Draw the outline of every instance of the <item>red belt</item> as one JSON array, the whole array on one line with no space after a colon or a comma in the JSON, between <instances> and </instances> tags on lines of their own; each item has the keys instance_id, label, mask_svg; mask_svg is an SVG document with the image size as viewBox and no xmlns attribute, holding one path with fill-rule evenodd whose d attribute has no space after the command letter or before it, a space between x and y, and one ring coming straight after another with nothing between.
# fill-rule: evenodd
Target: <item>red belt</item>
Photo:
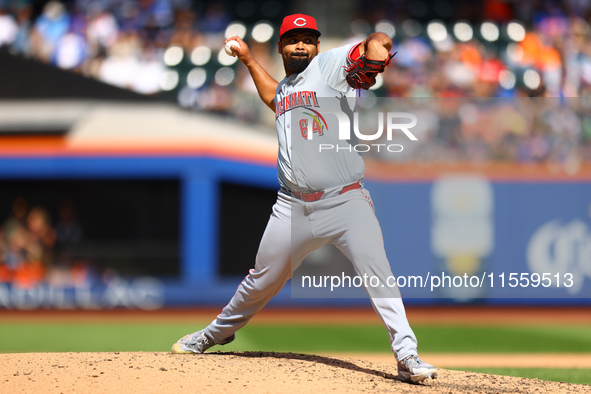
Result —
<instances>
[{"instance_id":1,"label":"red belt","mask_svg":"<svg viewBox=\"0 0 591 394\"><path fill-rule=\"evenodd\" d=\"M325 192L323 191L318 191L316 192L303 193L299 192L293 192L293 195L297 198L302 200L306 202L312 202L317 201L321 199ZM357 189L361 189L361 185L359 181L349 185L342 188L338 195L343 194L349 191Z\"/></svg>"}]
</instances>

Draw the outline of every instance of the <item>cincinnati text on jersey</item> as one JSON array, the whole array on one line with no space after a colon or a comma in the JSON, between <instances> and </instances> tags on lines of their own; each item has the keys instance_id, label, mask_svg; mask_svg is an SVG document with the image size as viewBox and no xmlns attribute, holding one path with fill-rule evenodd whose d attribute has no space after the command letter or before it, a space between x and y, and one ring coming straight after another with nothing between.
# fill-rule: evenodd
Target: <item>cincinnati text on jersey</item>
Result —
<instances>
[{"instance_id":1,"label":"cincinnati text on jersey","mask_svg":"<svg viewBox=\"0 0 591 394\"><path fill-rule=\"evenodd\" d=\"M285 96L281 98L278 102L276 106L276 118L288 111L295 108L300 107L319 107L316 91L298 91ZM277 94L281 95L281 91Z\"/></svg>"}]
</instances>

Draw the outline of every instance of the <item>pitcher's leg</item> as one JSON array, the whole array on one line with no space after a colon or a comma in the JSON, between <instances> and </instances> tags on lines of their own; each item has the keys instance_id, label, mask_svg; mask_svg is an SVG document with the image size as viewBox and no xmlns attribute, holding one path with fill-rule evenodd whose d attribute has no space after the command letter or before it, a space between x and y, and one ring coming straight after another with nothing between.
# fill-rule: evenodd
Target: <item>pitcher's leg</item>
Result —
<instances>
[{"instance_id":1,"label":"pitcher's leg","mask_svg":"<svg viewBox=\"0 0 591 394\"><path fill-rule=\"evenodd\" d=\"M417 355L417 340L407 320L402 300L401 298L372 298L371 301L374 309L383 322L388 332L392 350L397 360L401 360L411 355Z\"/></svg>"},{"instance_id":2,"label":"pitcher's leg","mask_svg":"<svg viewBox=\"0 0 591 394\"><path fill-rule=\"evenodd\" d=\"M316 239L313 235L304 214L304 206L301 202L293 200L290 196L280 193L278 199L259 246L255 266L238 287L234 295L230 301L214 321L205 329L205 333L217 343L225 340L246 324L258 312L283 288L293 272L307 255L327 241Z\"/></svg>"},{"instance_id":3,"label":"pitcher's leg","mask_svg":"<svg viewBox=\"0 0 591 394\"><path fill-rule=\"evenodd\" d=\"M348 222L340 227L348 229L335 239L334 243L351 261L358 275L377 278L379 284L376 288L366 287L374 309L383 322L389 334L392 349L398 361L410 355L416 355L417 341L406 317L404 306L397 287L393 287L388 282L388 278L392 276L391 268L385 253L381 229L378 221L374 214L369 195L361 198L353 198L342 206L348 215L336 215L335 218ZM367 191L359 191L360 195Z\"/></svg>"},{"instance_id":4,"label":"pitcher's leg","mask_svg":"<svg viewBox=\"0 0 591 394\"><path fill-rule=\"evenodd\" d=\"M218 316L205 330L206 334L217 343L221 342L232 335L243 326L275 296L283 287L291 275L291 216L290 204L285 198L280 196L273 208L273 213L270 218L260 243L256 258L255 266L240 284L230 301Z\"/></svg>"}]
</instances>

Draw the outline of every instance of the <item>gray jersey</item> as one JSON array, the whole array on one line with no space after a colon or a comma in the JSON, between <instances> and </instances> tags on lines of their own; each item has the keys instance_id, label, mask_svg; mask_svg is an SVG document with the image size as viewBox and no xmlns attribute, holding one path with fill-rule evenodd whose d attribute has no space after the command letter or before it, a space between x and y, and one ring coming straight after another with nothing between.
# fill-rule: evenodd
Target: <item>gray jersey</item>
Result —
<instances>
[{"instance_id":1,"label":"gray jersey","mask_svg":"<svg viewBox=\"0 0 591 394\"><path fill-rule=\"evenodd\" d=\"M363 179L364 163L360 155L351 148L353 141L339 140L339 124L337 118L333 113L337 111L350 117L354 106L355 91L347 84L345 68L349 63L349 54L353 46L344 46L317 55L303 72L291 75L282 80L277 87L275 99L276 111L276 124L279 144L278 163L278 176L281 186L299 192L324 190L350 184ZM332 145L334 149L321 149Z\"/></svg>"}]
</instances>

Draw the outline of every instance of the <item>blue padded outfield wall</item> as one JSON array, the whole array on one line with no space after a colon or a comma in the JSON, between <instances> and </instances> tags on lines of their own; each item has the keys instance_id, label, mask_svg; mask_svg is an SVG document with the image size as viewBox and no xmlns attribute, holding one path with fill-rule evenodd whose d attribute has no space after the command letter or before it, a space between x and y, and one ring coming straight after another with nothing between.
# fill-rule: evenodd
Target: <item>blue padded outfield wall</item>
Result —
<instances>
[{"instance_id":1,"label":"blue padded outfield wall","mask_svg":"<svg viewBox=\"0 0 591 394\"><path fill-rule=\"evenodd\" d=\"M386 248L395 276L403 276L405 281L402 292L408 304L431 304L457 302L474 302L494 304L591 304L591 183L583 181L491 181L475 175L453 174L433 181L366 182L376 206L376 214L382 225ZM3 180L67 179L178 179L181 185L180 252L181 266L179 278L123 278L104 287L52 288L45 284L32 289L14 289L8 284L0 284L0 307L24 309L45 308L79 308L120 307L154 309L169 306L224 306L242 278L223 278L218 275L218 244L219 184L224 181L274 190L278 187L275 167L206 157L111 157L0 158L0 185ZM366 298L292 298L289 284L273 301L272 305L367 305Z\"/></svg>"}]
</instances>

